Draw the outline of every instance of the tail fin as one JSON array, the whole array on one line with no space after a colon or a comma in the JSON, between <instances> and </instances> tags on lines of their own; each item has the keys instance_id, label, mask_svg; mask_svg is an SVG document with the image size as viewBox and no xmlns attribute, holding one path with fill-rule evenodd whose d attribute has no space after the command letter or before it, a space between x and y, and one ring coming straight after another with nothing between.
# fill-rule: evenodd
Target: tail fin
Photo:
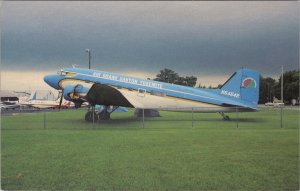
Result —
<instances>
[{"instance_id":1,"label":"tail fin","mask_svg":"<svg viewBox=\"0 0 300 191\"><path fill-rule=\"evenodd\" d=\"M31 92L31 94L29 100L36 100L36 90L35 92Z\"/></svg>"},{"instance_id":2,"label":"tail fin","mask_svg":"<svg viewBox=\"0 0 300 191\"><path fill-rule=\"evenodd\" d=\"M220 89L221 89L221 94L247 102L257 105L259 97L259 74L257 71L249 69L240 69L231 76L224 84Z\"/></svg>"}]
</instances>

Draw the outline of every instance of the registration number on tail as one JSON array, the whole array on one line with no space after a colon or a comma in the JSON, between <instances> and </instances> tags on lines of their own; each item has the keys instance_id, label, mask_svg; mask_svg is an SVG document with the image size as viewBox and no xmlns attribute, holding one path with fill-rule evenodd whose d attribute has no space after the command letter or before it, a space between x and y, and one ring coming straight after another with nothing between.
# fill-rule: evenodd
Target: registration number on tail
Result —
<instances>
[{"instance_id":1,"label":"registration number on tail","mask_svg":"<svg viewBox=\"0 0 300 191\"><path fill-rule=\"evenodd\" d=\"M222 89L221 94L232 97L239 98L240 98L240 94L235 92L224 90L223 91Z\"/></svg>"}]
</instances>

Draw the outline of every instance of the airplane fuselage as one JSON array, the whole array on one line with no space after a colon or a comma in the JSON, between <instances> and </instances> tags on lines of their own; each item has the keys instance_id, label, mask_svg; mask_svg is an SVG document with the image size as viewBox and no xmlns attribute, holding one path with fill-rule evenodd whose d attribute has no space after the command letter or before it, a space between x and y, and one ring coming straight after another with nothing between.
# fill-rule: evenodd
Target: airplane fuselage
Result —
<instances>
[{"instance_id":1,"label":"airplane fuselage","mask_svg":"<svg viewBox=\"0 0 300 191\"><path fill-rule=\"evenodd\" d=\"M113 88L123 95L134 108L151 108L160 110L183 111L206 112L221 112L236 111L236 108L243 110L252 111L257 109L257 104L242 100L239 92L221 89L204 89L188 87L184 86L161 82L137 78L108 72L75 68L69 68L62 71L60 75L56 76L57 79L50 81L50 79L45 79L46 82L56 89L67 89L67 87L74 87L79 84L82 86L80 94L81 96L85 96L89 90L95 83L104 85Z\"/></svg>"}]
</instances>

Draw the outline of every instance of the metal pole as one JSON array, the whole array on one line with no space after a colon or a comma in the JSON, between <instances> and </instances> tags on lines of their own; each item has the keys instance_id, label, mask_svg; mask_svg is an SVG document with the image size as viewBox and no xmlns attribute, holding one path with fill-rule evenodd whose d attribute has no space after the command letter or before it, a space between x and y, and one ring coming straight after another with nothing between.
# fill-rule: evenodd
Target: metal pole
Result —
<instances>
[{"instance_id":1,"label":"metal pole","mask_svg":"<svg viewBox=\"0 0 300 191\"><path fill-rule=\"evenodd\" d=\"M281 101L283 104L283 66L282 64L282 68L281 81Z\"/></svg>"},{"instance_id":2,"label":"metal pole","mask_svg":"<svg viewBox=\"0 0 300 191\"><path fill-rule=\"evenodd\" d=\"M269 83L268 86L268 100L269 98L268 102L271 102L271 87Z\"/></svg>"},{"instance_id":3,"label":"metal pole","mask_svg":"<svg viewBox=\"0 0 300 191\"><path fill-rule=\"evenodd\" d=\"M280 107L281 113L281 129L283 126L283 107Z\"/></svg>"},{"instance_id":4,"label":"metal pole","mask_svg":"<svg viewBox=\"0 0 300 191\"><path fill-rule=\"evenodd\" d=\"M88 53L89 53L89 69L91 69L91 54L90 49Z\"/></svg>"},{"instance_id":5,"label":"metal pole","mask_svg":"<svg viewBox=\"0 0 300 191\"><path fill-rule=\"evenodd\" d=\"M92 108L92 114L93 126L94 128L94 114L95 110L93 105Z\"/></svg>"},{"instance_id":6,"label":"metal pole","mask_svg":"<svg viewBox=\"0 0 300 191\"><path fill-rule=\"evenodd\" d=\"M88 52L88 63L89 65L88 64L89 67L87 68L91 69L91 53L90 49L86 49L86 52Z\"/></svg>"},{"instance_id":7,"label":"metal pole","mask_svg":"<svg viewBox=\"0 0 300 191\"><path fill-rule=\"evenodd\" d=\"M239 114L237 106L236 107L236 118L237 124L237 128L239 128Z\"/></svg>"},{"instance_id":8,"label":"metal pole","mask_svg":"<svg viewBox=\"0 0 300 191\"><path fill-rule=\"evenodd\" d=\"M192 106L192 128L194 128L194 110Z\"/></svg>"},{"instance_id":9,"label":"metal pole","mask_svg":"<svg viewBox=\"0 0 300 191\"><path fill-rule=\"evenodd\" d=\"M44 120L44 129L46 129L46 112L44 110L44 118L43 116Z\"/></svg>"},{"instance_id":10,"label":"metal pole","mask_svg":"<svg viewBox=\"0 0 300 191\"><path fill-rule=\"evenodd\" d=\"M144 108L142 109L143 119L143 129L144 127Z\"/></svg>"}]
</instances>

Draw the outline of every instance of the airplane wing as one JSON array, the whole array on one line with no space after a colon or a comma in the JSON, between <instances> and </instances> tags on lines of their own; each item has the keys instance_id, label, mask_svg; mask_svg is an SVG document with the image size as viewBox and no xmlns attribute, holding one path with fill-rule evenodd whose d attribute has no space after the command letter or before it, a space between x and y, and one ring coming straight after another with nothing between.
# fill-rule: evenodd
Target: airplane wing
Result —
<instances>
[{"instance_id":1,"label":"airplane wing","mask_svg":"<svg viewBox=\"0 0 300 191\"><path fill-rule=\"evenodd\" d=\"M97 104L101 105L105 105L110 106L110 105L115 106L130 107L134 107L122 93L116 89L107 85L106 85L95 83L90 89L85 97L89 103L96 105Z\"/></svg>"}]
</instances>

